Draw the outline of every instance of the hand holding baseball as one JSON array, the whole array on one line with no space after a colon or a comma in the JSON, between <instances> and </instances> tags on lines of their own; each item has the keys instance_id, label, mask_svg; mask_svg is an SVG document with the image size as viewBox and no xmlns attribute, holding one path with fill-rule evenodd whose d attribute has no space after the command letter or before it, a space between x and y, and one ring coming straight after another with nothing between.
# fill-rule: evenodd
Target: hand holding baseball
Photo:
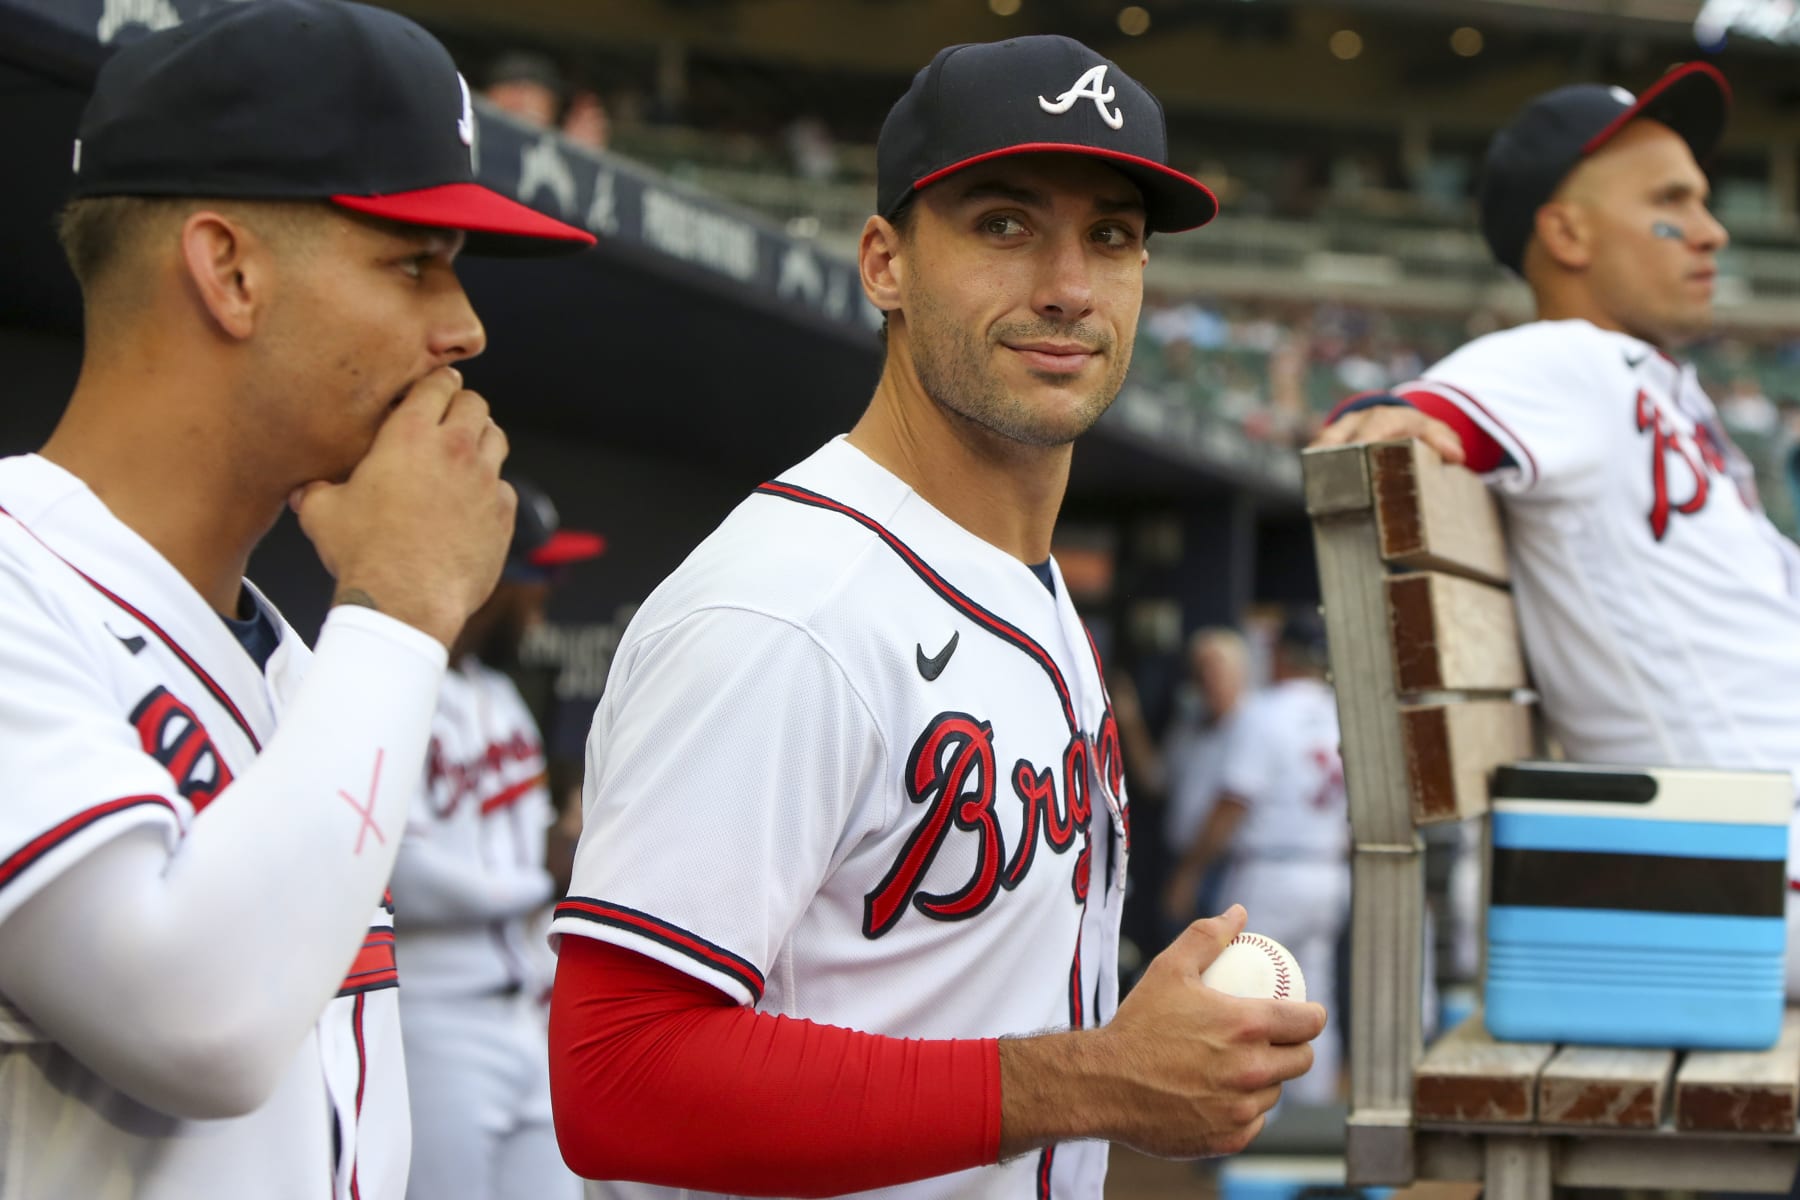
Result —
<instances>
[{"instance_id":1,"label":"hand holding baseball","mask_svg":"<svg viewBox=\"0 0 1800 1200\"><path fill-rule=\"evenodd\" d=\"M1305 1073L1312 1065L1311 1041L1323 1031L1327 1017L1321 1005L1263 998L1239 998L1202 981L1238 937L1246 920L1243 908L1235 906L1222 916L1195 922L1151 964L1109 1025L1096 1032L1109 1040L1121 1065L1128 1064L1132 1075L1119 1081L1120 1112L1107 1136L1148 1153L1170 1157L1193 1157L1240 1152L1254 1139L1280 1095L1280 1085ZM1235 969L1227 959L1223 971L1227 976Z\"/></svg>"},{"instance_id":2,"label":"hand holding baseball","mask_svg":"<svg viewBox=\"0 0 1800 1200\"><path fill-rule=\"evenodd\" d=\"M498 474L508 451L507 438L490 417L487 403L476 393L463 389L461 373L447 366L429 374L411 389L379 429L369 452L343 485L317 481L297 491L291 501L303 528L338 583L338 602L363 602L419 628L449 646L468 617L494 590L511 536L516 496Z\"/></svg>"}]
</instances>

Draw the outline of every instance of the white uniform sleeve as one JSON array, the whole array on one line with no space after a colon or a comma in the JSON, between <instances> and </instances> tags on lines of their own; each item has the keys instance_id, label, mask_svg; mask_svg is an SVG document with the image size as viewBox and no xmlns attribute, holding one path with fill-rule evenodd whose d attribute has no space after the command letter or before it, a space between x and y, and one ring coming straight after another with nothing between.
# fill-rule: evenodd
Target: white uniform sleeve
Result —
<instances>
[{"instance_id":1,"label":"white uniform sleeve","mask_svg":"<svg viewBox=\"0 0 1800 1200\"><path fill-rule=\"evenodd\" d=\"M1632 374L1613 339L1583 322L1543 322L1479 339L1429 369L1422 380L1395 390L1405 393L1427 389L1458 407L1504 449L1514 464L1491 475L1490 482L1507 493L1552 499L1579 494L1603 484L1602 468L1616 457L1621 442L1632 430L1636 392Z\"/></svg>"},{"instance_id":2,"label":"white uniform sleeve","mask_svg":"<svg viewBox=\"0 0 1800 1200\"><path fill-rule=\"evenodd\" d=\"M1221 774L1221 794L1229 794L1241 800L1253 803L1267 795L1275 778L1278 743L1275 732L1269 728L1269 706L1261 696L1248 701L1232 728L1224 753L1225 758Z\"/></svg>"},{"instance_id":3,"label":"white uniform sleeve","mask_svg":"<svg viewBox=\"0 0 1800 1200\"><path fill-rule=\"evenodd\" d=\"M489 865L471 860L424 833L408 833L395 864L392 888L405 928L482 924L523 915L550 901L554 884L547 870L533 865Z\"/></svg>"},{"instance_id":4,"label":"white uniform sleeve","mask_svg":"<svg viewBox=\"0 0 1800 1200\"><path fill-rule=\"evenodd\" d=\"M429 636L370 610L338 607L326 621L315 656L280 727L261 753L176 840L142 831L82 845L83 853L44 871L35 894L0 920L0 992L37 1027L108 1082L153 1108L187 1118L225 1117L252 1111L267 1099L350 967L388 880L426 743L445 650ZM122 795L175 796L174 781L130 742L134 735L101 684L56 661L72 647L46 617L31 629L33 609L0 603L0 677L34 680L30 694L0 696L0 778L7 779L9 837L19 826L14 810L64 822Z\"/></svg>"},{"instance_id":5,"label":"white uniform sleeve","mask_svg":"<svg viewBox=\"0 0 1800 1200\"><path fill-rule=\"evenodd\" d=\"M583 826L568 900L558 906L553 935L587 935L635 950L710 983L744 1003L756 1003L775 956L831 869L861 796L881 777L886 755L877 724L837 663L807 631L767 615L739 610L705 610L636 643L615 665L588 743Z\"/></svg>"}]
</instances>

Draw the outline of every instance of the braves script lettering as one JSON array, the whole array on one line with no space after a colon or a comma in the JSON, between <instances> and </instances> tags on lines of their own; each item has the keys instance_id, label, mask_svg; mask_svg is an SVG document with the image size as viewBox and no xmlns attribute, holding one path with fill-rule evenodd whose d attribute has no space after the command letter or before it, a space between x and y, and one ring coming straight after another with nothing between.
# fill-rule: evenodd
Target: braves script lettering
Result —
<instances>
[{"instance_id":1,"label":"braves script lettering","mask_svg":"<svg viewBox=\"0 0 1800 1200\"><path fill-rule=\"evenodd\" d=\"M1639 432L1649 431L1652 435L1652 480L1653 496L1649 519L1652 535L1660 542L1664 537L1674 514L1691 515L1705 507L1710 489L1710 475L1724 472L1725 465L1721 454L1709 439L1685 437L1672 428L1666 417L1645 392L1640 391L1637 398L1636 422ZM1687 499L1677 502L1672 499L1671 459Z\"/></svg>"},{"instance_id":2,"label":"braves script lettering","mask_svg":"<svg viewBox=\"0 0 1800 1200\"><path fill-rule=\"evenodd\" d=\"M539 742L516 730L509 739L489 743L479 754L462 761L451 760L444 753L440 739L434 737L428 747L426 765L427 783L425 799L434 815L441 819L451 817L464 801L482 798L496 785L503 770L508 764L535 762L540 754Z\"/></svg>"},{"instance_id":3,"label":"braves script lettering","mask_svg":"<svg viewBox=\"0 0 1800 1200\"><path fill-rule=\"evenodd\" d=\"M1054 771L1020 758L1011 772L1011 786L1023 809L1018 842L1009 860L995 807L997 785L992 725L962 712L947 712L935 717L914 745L906 764L904 781L909 801L926 809L881 884L865 897L864 936L876 939L891 930L910 906L935 921L963 920L984 911L1001 892L1016 889L1028 875L1035 860L1039 836L1059 855L1083 839L1071 883L1076 904L1086 901L1090 855L1086 832L1090 815L1088 742L1078 735L1071 738L1063 755L1064 790L1059 802ZM975 836L975 867L967 882L948 894L921 892L923 879L954 830Z\"/></svg>"}]
</instances>

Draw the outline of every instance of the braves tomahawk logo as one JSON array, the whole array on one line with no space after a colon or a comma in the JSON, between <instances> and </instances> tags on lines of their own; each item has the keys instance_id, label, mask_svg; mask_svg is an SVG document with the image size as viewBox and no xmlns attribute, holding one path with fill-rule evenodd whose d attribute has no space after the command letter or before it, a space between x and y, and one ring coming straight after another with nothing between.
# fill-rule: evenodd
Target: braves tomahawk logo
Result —
<instances>
[{"instance_id":1,"label":"braves tomahawk logo","mask_svg":"<svg viewBox=\"0 0 1800 1200\"><path fill-rule=\"evenodd\" d=\"M944 712L933 719L915 743L905 766L904 785L909 801L926 809L881 883L865 896L864 935L874 940L891 930L910 906L934 921L966 920L985 910L1002 891L1011 891L1026 879L1036 858L1039 837L1059 856L1082 840L1070 883L1075 904L1086 903L1092 850L1087 843L1091 811L1089 741L1078 735L1071 738L1063 754L1063 790L1059 800L1055 773L1020 758L1009 774L1014 795L1023 807L1018 843L1009 858L996 804L998 777L991 724L963 712ZM975 866L968 881L953 891L939 894L921 891L922 880L954 830L976 838Z\"/></svg>"},{"instance_id":2,"label":"braves tomahawk logo","mask_svg":"<svg viewBox=\"0 0 1800 1200\"><path fill-rule=\"evenodd\" d=\"M137 730L143 749L165 767L176 782L177 789L198 813L232 782L233 777L206 730L192 709L174 696L164 686L157 685L132 710L129 718Z\"/></svg>"}]
</instances>

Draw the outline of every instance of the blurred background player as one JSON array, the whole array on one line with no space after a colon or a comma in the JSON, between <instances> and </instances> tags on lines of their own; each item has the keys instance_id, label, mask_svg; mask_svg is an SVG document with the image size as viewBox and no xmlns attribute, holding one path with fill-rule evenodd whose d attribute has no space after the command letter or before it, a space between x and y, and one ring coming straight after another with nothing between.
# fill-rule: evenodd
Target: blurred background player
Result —
<instances>
[{"instance_id":1,"label":"blurred background player","mask_svg":"<svg viewBox=\"0 0 1800 1200\"><path fill-rule=\"evenodd\" d=\"M1308 996L1335 1011L1337 945L1349 913L1348 818L1335 694L1324 679L1327 664L1324 625L1315 612L1295 611L1286 616L1274 641L1270 685L1244 702L1223 755L1216 799L1207 820L1171 878L1167 903L1170 916L1195 910L1195 897L1223 858L1231 856L1221 893L1254 913L1256 930L1290 948L1306 980ZM1325 1104L1338 1098L1339 1039L1331 1035L1316 1041L1313 1070L1286 1086L1286 1095L1300 1104Z\"/></svg>"},{"instance_id":2,"label":"blurred background player","mask_svg":"<svg viewBox=\"0 0 1800 1200\"><path fill-rule=\"evenodd\" d=\"M393 877L404 1046L412 1101L414 1155L408 1195L416 1200L547 1200L580 1195L580 1182L564 1165L554 1140L546 1055L547 1001L555 963L543 941L547 921L540 921L556 884L546 864L546 843L557 820L540 733L508 670L517 668L521 642L543 619L551 589L568 566L600 555L604 540L590 532L561 529L555 505L541 487L509 476L518 497L514 533L500 581L487 601L472 615L451 647L426 759L424 787L410 814Z\"/></svg>"},{"instance_id":3,"label":"blurred background player","mask_svg":"<svg viewBox=\"0 0 1800 1200\"><path fill-rule=\"evenodd\" d=\"M1164 816L1165 847L1173 868L1183 862L1202 836L1221 792L1232 738L1250 688L1250 657L1245 637L1230 627L1205 627L1190 636L1187 645L1188 678L1177 699L1177 710L1165 735L1160 760L1167 807ZM1183 894L1183 909L1165 913L1176 929L1221 905L1223 879L1230 852L1228 844L1201 878L1198 890L1191 898Z\"/></svg>"}]
</instances>

